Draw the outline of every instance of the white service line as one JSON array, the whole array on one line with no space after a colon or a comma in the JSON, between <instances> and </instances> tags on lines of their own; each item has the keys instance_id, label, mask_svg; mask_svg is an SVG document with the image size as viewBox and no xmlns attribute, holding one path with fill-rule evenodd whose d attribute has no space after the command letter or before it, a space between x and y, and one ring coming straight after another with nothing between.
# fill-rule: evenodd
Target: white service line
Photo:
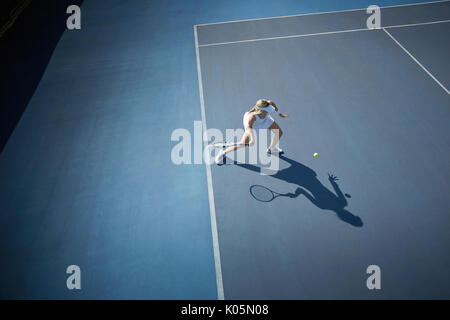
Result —
<instances>
[{"instance_id":1,"label":"white service line","mask_svg":"<svg viewBox=\"0 0 450 320\"><path fill-rule=\"evenodd\" d=\"M273 40L294 38L307 37L320 35L335 34L351 32L366 31L377 30L375 29L370 29L366 28L343 30L324 32L306 34L283 36L273 37L252 39L223 42L206 44L198 45L198 47L203 47L223 45L251 42ZM383 28L395 28L415 26L426 25L450 22L450 19L446 20L443 20L428 22L410 24L398 25L394 25L382 27Z\"/></svg>"},{"instance_id":2,"label":"white service line","mask_svg":"<svg viewBox=\"0 0 450 320\"><path fill-rule=\"evenodd\" d=\"M209 199L210 214L212 237L213 243L214 257L216 277L218 300L224 300L224 294L222 274L220 254L217 225L214 196L212 181L211 167L212 166L205 161L207 178L208 195ZM198 43L197 28L198 27L194 26L194 32L196 52L198 79L199 90L203 131L207 132L206 118L204 102L203 87L202 82L199 49Z\"/></svg>"},{"instance_id":3,"label":"white service line","mask_svg":"<svg viewBox=\"0 0 450 320\"><path fill-rule=\"evenodd\" d=\"M199 27L204 26L234 23L254 21L279 19L286 18L303 16L318 15L346 12L363 11L367 10L367 8L361 8L357 9L352 9L332 11L309 13L291 15L259 18L245 19L220 22L207 23L203 24L194 25ZM446 2L450 1L450 0L439 0L441 1L436 1L424 2L409 4L396 5L380 7L379 9L400 7L409 6L426 5L439 3Z\"/></svg>"},{"instance_id":4,"label":"white service line","mask_svg":"<svg viewBox=\"0 0 450 320\"><path fill-rule=\"evenodd\" d=\"M396 25L381 27L384 28L397 28L406 27L415 26L428 25L432 24L445 23L450 22L450 19L446 19L448 20L442 20L429 22L417 23L410 24Z\"/></svg>"},{"instance_id":5,"label":"white service line","mask_svg":"<svg viewBox=\"0 0 450 320\"><path fill-rule=\"evenodd\" d=\"M296 38L313 36L330 34L343 33L350 32L363 31L370 30L366 28L362 28L360 29L355 29L347 30L335 31L325 32L306 34L295 35L283 36L276 37L262 38L245 40L241 40L226 42L214 43L208 44L198 45L198 47L205 47L223 45L251 42L263 41L274 40L283 39Z\"/></svg>"},{"instance_id":6,"label":"white service line","mask_svg":"<svg viewBox=\"0 0 450 320\"><path fill-rule=\"evenodd\" d=\"M404 47L393 37L391 33L390 33L384 28L382 28L385 33L395 42L399 45L401 49L403 49L414 61L426 72L437 84L442 87L447 94L450 94L449 90L430 73L414 56Z\"/></svg>"}]
</instances>

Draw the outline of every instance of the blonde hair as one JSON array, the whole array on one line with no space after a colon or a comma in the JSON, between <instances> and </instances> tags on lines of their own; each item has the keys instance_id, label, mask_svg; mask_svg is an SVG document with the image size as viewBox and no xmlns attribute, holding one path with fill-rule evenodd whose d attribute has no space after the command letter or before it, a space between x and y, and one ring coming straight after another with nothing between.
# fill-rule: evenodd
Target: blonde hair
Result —
<instances>
[{"instance_id":1,"label":"blonde hair","mask_svg":"<svg viewBox=\"0 0 450 320\"><path fill-rule=\"evenodd\" d=\"M259 108L264 108L268 106L269 104L267 100L265 99L258 99L254 107L248 111L249 113L252 112L260 113L260 111L263 111Z\"/></svg>"}]
</instances>

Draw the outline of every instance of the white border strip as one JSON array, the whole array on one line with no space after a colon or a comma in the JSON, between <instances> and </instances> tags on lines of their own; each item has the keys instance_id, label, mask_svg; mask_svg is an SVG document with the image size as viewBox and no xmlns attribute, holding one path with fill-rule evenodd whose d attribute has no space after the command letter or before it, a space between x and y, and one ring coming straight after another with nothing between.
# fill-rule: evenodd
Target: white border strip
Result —
<instances>
[{"instance_id":1,"label":"white border strip","mask_svg":"<svg viewBox=\"0 0 450 320\"><path fill-rule=\"evenodd\" d=\"M435 81L438 85L442 87L447 94L450 94L449 90L436 79L420 62L405 48L384 28L382 28L385 33L395 42L400 46L400 48L404 50L420 67Z\"/></svg>"},{"instance_id":2,"label":"white border strip","mask_svg":"<svg viewBox=\"0 0 450 320\"><path fill-rule=\"evenodd\" d=\"M220 255L217 226L217 225L214 196L213 190L211 168L210 164L206 163L207 182L210 210L211 227L213 244L215 267L217 288L218 300L224 300L224 294L222 274ZM194 26L194 32L196 51L197 68L198 76L199 94L200 96L201 112L203 128L204 132L207 132L206 118L204 102L203 87L201 74L201 70L199 50L197 32L197 28L198 27Z\"/></svg>"},{"instance_id":3,"label":"white border strip","mask_svg":"<svg viewBox=\"0 0 450 320\"><path fill-rule=\"evenodd\" d=\"M316 15L336 13L358 11L367 10L367 8L361 8L359 9L352 9L333 11L320 12L310 13L299 14L273 17L257 18L237 20L210 23L200 24L194 26L207 26L212 25L223 24L252 21L267 20L295 17L302 16ZM421 2L417 3L409 4L396 5L380 7L380 9L387 8L401 7L408 6L425 5L446 2L450 1L450 0L443 0L439 1Z\"/></svg>"},{"instance_id":4,"label":"white border strip","mask_svg":"<svg viewBox=\"0 0 450 320\"><path fill-rule=\"evenodd\" d=\"M198 45L198 47L203 47L223 45L251 42L261 41L276 40L281 39L296 38L314 36L321 35L334 34L351 32L366 31L370 31L375 29L362 28L358 29L354 29L334 31L305 34L274 37L272 37L255 39L241 40L227 42L223 42L206 44ZM381 27L384 28L395 28L415 26L426 25L450 22L450 19L444 20L429 22L417 23L412 24L396 25Z\"/></svg>"}]
</instances>

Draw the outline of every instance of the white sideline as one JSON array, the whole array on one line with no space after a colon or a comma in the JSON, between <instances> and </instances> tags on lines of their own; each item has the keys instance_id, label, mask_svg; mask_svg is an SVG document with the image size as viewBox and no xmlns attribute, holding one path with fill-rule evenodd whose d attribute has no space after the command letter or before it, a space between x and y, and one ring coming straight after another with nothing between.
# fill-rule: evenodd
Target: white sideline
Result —
<instances>
[{"instance_id":1,"label":"white sideline","mask_svg":"<svg viewBox=\"0 0 450 320\"><path fill-rule=\"evenodd\" d=\"M222 274L220 255L218 236L216 215L214 197L213 187L212 182L212 177L210 164L205 163L206 167L207 180L210 214L211 226L213 245L216 279L217 288L218 300L224 300L224 294ZM203 128L204 132L207 132L206 118L204 102L203 89L201 74L201 70L199 50L197 32L197 28L198 27L194 26L194 32L196 52L198 79L199 90L201 110Z\"/></svg>"}]
</instances>

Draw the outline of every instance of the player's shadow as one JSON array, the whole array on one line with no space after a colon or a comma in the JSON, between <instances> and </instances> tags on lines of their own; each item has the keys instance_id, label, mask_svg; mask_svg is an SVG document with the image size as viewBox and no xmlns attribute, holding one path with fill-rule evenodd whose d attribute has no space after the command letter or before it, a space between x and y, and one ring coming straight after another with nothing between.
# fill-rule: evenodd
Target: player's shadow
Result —
<instances>
[{"instance_id":1,"label":"player's shadow","mask_svg":"<svg viewBox=\"0 0 450 320\"><path fill-rule=\"evenodd\" d=\"M354 215L344 208L348 205L347 200L336 182L337 178L334 176L329 174L329 180L335 192L335 194L331 191L320 182L316 176L316 173L310 168L296 161L281 155L280 154L279 158L289 163L289 167L278 171L270 176L291 183L297 184L298 188L295 192L295 196L303 195L319 208L325 210L330 210L336 213L336 214L339 219L356 227L362 227L363 223L360 217ZM261 168L251 164L240 163L233 161L234 164L240 167L260 173Z\"/></svg>"}]
</instances>

